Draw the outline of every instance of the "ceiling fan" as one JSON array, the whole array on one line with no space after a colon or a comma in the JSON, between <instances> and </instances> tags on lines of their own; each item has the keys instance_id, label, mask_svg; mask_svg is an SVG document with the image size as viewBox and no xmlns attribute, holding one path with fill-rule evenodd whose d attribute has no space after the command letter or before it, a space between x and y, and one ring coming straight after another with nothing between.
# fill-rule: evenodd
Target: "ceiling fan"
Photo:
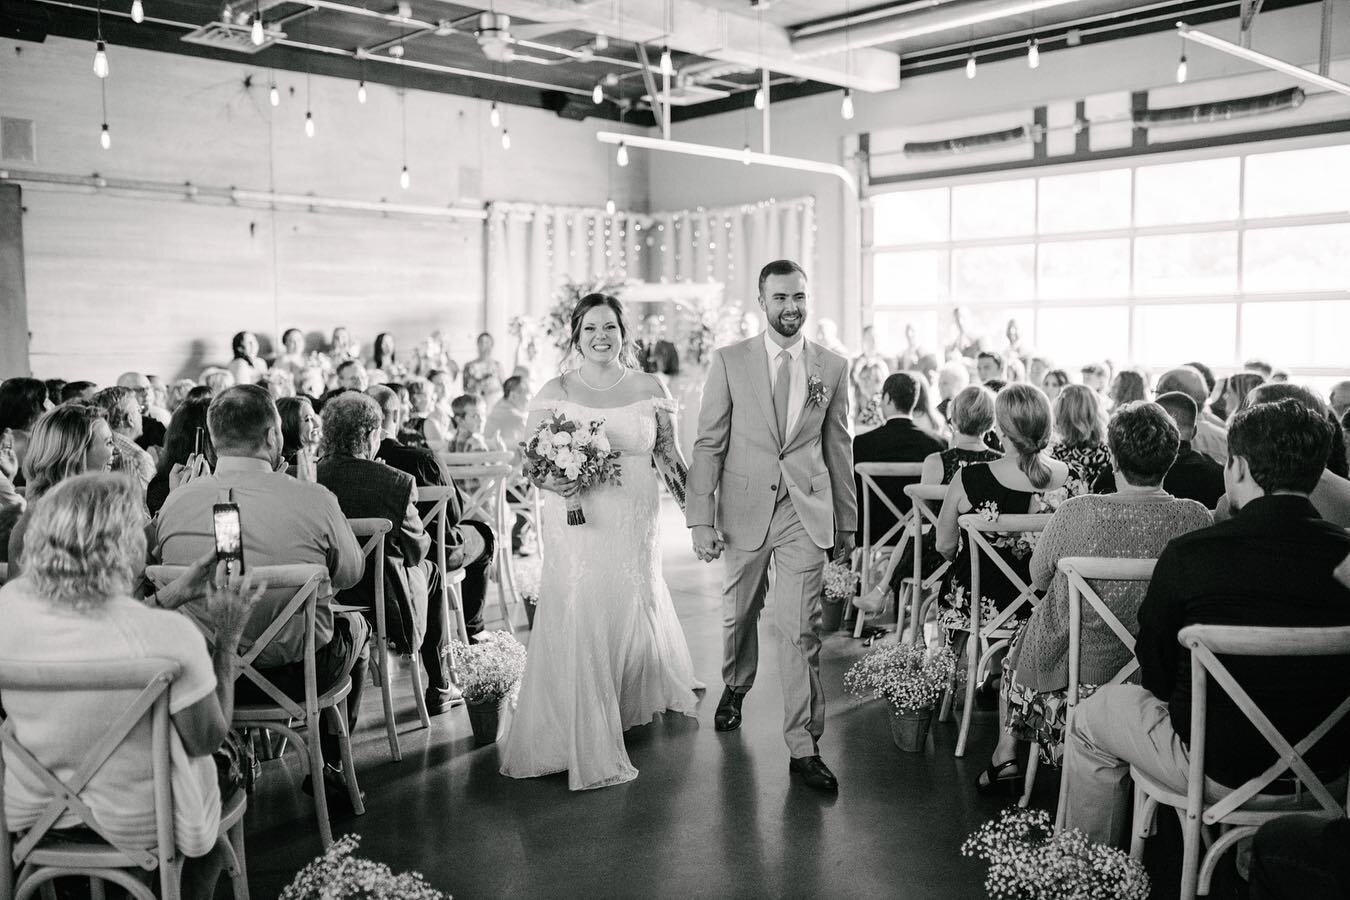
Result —
<instances>
[{"instance_id":1,"label":"ceiling fan","mask_svg":"<svg viewBox=\"0 0 1350 900\"><path fill-rule=\"evenodd\" d=\"M585 23L581 21L550 22L512 26L511 17L507 14L484 10L478 15L475 36L485 56L496 62L510 62L515 58L514 43L525 41L533 41L554 33L575 29L584 30Z\"/></svg>"}]
</instances>

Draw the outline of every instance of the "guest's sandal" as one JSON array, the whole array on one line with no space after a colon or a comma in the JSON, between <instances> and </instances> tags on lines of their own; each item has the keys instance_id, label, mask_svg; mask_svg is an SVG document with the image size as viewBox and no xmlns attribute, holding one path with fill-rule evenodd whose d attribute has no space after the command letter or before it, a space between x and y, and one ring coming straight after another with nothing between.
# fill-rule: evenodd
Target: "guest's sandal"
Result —
<instances>
[{"instance_id":1,"label":"guest's sandal","mask_svg":"<svg viewBox=\"0 0 1350 900\"><path fill-rule=\"evenodd\" d=\"M977 792L983 795L991 793L1000 788L1020 782L1022 778L1022 773L1016 759L1012 758L1001 763L991 763L978 777L976 785Z\"/></svg>"}]
</instances>

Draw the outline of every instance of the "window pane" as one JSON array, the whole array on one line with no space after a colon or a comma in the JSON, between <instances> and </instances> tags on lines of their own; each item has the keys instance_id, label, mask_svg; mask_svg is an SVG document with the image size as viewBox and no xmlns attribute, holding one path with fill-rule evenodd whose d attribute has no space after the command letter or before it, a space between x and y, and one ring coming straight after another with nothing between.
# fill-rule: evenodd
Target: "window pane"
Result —
<instances>
[{"instance_id":1,"label":"window pane","mask_svg":"<svg viewBox=\"0 0 1350 900\"><path fill-rule=\"evenodd\" d=\"M946 241L949 235L949 191L945 188L880 194L872 199L873 219L873 246L881 246L906 243L926 243Z\"/></svg>"},{"instance_id":2,"label":"window pane","mask_svg":"<svg viewBox=\"0 0 1350 900\"><path fill-rule=\"evenodd\" d=\"M934 251L877 253L873 259L873 287L872 300L874 305L924 304L944 301L948 296L948 251Z\"/></svg>"},{"instance_id":3,"label":"window pane","mask_svg":"<svg viewBox=\"0 0 1350 900\"><path fill-rule=\"evenodd\" d=\"M1237 236L1235 231L1138 237L1135 244L1135 294L1139 296L1212 295L1236 292Z\"/></svg>"},{"instance_id":4,"label":"window pane","mask_svg":"<svg viewBox=\"0 0 1350 900\"><path fill-rule=\"evenodd\" d=\"M1341 367L1346 366L1345 337L1350 331L1350 301L1311 301L1305 302L1243 304L1242 313L1242 358L1259 357L1269 359L1276 367L1327 366Z\"/></svg>"},{"instance_id":5,"label":"window pane","mask_svg":"<svg viewBox=\"0 0 1350 900\"><path fill-rule=\"evenodd\" d=\"M1136 170L1136 225L1145 226L1232 220L1238 217L1238 179L1240 167L1239 158L1230 158L1141 167Z\"/></svg>"},{"instance_id":6,"label":"window pane","mask_svg":"<svg viewBox=\"0 0 1350 900\"><path fill-rule=\"evenodd\" d=\"M1305 149L1249 156L1246 161L1245 177L1244 214L1247 218L1322 213L1343 213L1350 209L1350 145Z\"/></svg>"},{"instance_id":7,"label":"window pane","mask_svg":"<svg viewBox=\"0 0 1350 900\"><path fill-rule=\"evenodd\" d=\"M1034 246L1029 244L956 249L953 258L953 296L960 302L1000 302L1031 298L1034 291L1033 267L1034 263Z\"/></svg>"},{"instance_id":8,"label":"window pane","mask_svg":"<svg viewBox=\"0 0 1350 900\"><path fill-rule=\"evenodd\" d=\"M1068 369L1077 381L1077 368L1085 363L1107 357L1120 366L1128 357L1129 333L1129 308L1124 306L1042 309L1037 314L1036 346L1039 354L1047 356L1059 367Z\"/></svg>"},{"instance_id":9,"label":"window pane","mask_svg":"<svg viewBox=\"0 0 1350 900\"><path fill-rule=\"evenodd\" d=\"M1336 290L1350 289L1350 224L1327 225L1251 230L1246 232L1244 240L1243 287L1245 292Z\"/></svg>"},{"instance_id":10,"label":"window pane","mask_svg":"<svg viewBox=\"0 0 1350 900\"><path fill-rule=\"evenodd\" d=\"M1236 332L1236 304L1193 304L1173 306L1140 306L1135 309L1135 361L1143 365L1168 369L1190 359L1201 359L1212 365L1224 365L1232 361Z\"/></svg>"},{"instance_id":11,"label":"window pane","mask_svg":"<svg viewBox=\"0 0 1350 900\"><path fill-rule=\"evenodd\" d=\"M1131 174L1129 168L1041 178L1039 182L1038 231L1045 234L1123 228L1130 226Z\"/></svg>"},{"instance_id":12,"label":"window pane","mask_svg":"<svg viewBox=\"0 0 1350 900\"><path fill-rule=\"evenodd\" d=\"M1040 297L1046 299L1099 298L1126 297L1129 292L1129 272L1130 246L1128 238L1103 240L1050 242L1041 243L1038 254L1039 286Z\"/></svg>"},{"instance_id":13,"label":"window pane","mask_svg":"<svg viewBox=\"0 0 1350 900\"><path fill-rule=\"evenodd\" d=\"M895 357L905 349L905 328L912 323L917 333L917 342L922 351L934 353L941 360L938 337L939 313L931 311L891 310L876 309L873 315L874 332L877 340L878 352L887 357ZM894 363L892 358L888 364Z\"/></svg>"},{"instance_id":14,"label":"window pane","mask_svg":"<svg viewBox=\"0 0 1350 900\"><path fill-rule=\"evenodd\" d=\"M1035 226L1035 179L958 186L952 189L952 237L956 240L1014 236L1032 234Z\"/></svg>"}]
</instances>

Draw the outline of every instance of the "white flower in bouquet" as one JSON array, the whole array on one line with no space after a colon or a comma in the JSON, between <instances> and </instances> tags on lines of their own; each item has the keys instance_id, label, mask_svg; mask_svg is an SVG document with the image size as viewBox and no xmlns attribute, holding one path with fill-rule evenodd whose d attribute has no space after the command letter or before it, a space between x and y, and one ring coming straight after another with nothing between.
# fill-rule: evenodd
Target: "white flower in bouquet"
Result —
<instances>
[{"instance_id":1,"label":"white flower in bouquet","mask_svg":"<svg viewBox=\"0 0 1350 900\"><path fill-rule=\"evenodd\" d=\"M955 672L955 658L950 649L944 647L930 655L923 645L900 644L887 646L875 650L852 665L845 675L845 688L855 696L866 699L875 698L883 699L898 712L915 712L934 707Z\"/></svg>"},{"instance_id":2,"label":"white flower in bouquet","mask_svg":"<svg viewBox=\"0 0 1350 900\"><path fill-rule=\"evenodd\" d=\"M569 446L573 443L572 436L569 432L563 431L553 432L551 440L552 444L557 447L565 447Z\"/></svg>"},{"instance_id":3,"label":"white flower in bouquet","mask_svg":"<svg viewBox=\"0 0 1350 900\"><path fill-rule=\"evenodd\" d=\"M850 600L855 594L859 579L858 575L852 569L850 565L844 562L830 562L824 567L823 582L825 597L834 602L840 602Z\"/></svg>"},{"instance_id":4,"label":"white flower in bouquet","mask_svg":"<svg viewBox=\"0 0 1350 900\"><path fill-rule=\"evenodd\" d=\"M612 452L610 443L606 435L602 432L593 436L592 445L600 454L608 454Z\"/></svg>"}]
</instances>

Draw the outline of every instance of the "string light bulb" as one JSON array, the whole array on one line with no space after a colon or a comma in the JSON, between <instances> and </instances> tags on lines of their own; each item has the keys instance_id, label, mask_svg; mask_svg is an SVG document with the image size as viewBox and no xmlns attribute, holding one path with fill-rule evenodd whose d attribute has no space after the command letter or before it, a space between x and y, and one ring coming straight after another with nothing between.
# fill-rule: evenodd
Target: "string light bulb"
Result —
<instances>
[{"instance_id":1,"label":"string light bulb","mask_svg":"<svg viewBox=\"0 0 1350 900\"><path fill-rule=\"evenodd\" d=\"M251 40L254 46L261 46L265 40L265 34L261 17L260 15L255 15L251 27Z\"/></svg>"},{"instance_id":2,"label":"string light bulb","mask_svg":"<svg viewBox=\"0 0 1350 900\"><path fill-rule=\"evenodd\" d=\"M1176 71L1176 81L1179 85L1186 82L1188 75L1188 65L1187 58L1183 49Z\"/></svg>"},{"instance_id":3,"label":"string light bulb","mask_svg":"<svg viewBox=\"0 0 1350 900\"><path fill-rule=\"evenodd\" d=\"M497 104L494 100L490 106L489 119L491 127L498 128L501 126L501 115Z\"/></svg>"},{"instance_id":4,"label":"string light bulb","mask_svg":"<svg viewBox=\"0 0 1350 900\"><path fill-rule=\"evenodd\" d=\"M611 216L615 214L616 210L616 205L614 200L611 198L606 200L605 209L606 214Z\"/></svg>"},{"instance_id":5,"label":"string light bulb","mask_svg":"<svg viewBox=\"0 0 1350 900\"><path fill-rule=\"evenodd\" d=\"M616 164L621 167L626 167L629 162L629 157L628 150L625 142L620 142L616 154Z\"/></svg>"},{"instance_id":6,"label":"string light bulb","mask_svg":"<svg viewBox=\"0 0 1350 900\"><path fill-rule=\"evenodd\" d=\"M972 53L969 57L966 63L965 72L967 79L975 79L977 72L977 63L974 55Z\"/></svg>"},{"instance_id":7,"label":"string light bulb","mask_svg":"<svg viewBox=\"0 0 1350 900\"><path fill-rule=\"evenodd\" d=\"M501 145L503 150L509 150L511 147L511 140L509 130L503 128L501 140Z\"/></svg>"},{"instance_id":8,"label":"string light bulb","mask_svg":"<svg viewBox=\"0 0 1350 900\"><path fill-rule=\"evenodd\" d=\"M142 0L133 0L130 12L131 18L133 22L139 24L143 22L144 18L144 12Z\"/></svg>"},{"instance_id":9,"label":"string light bulb","mask_svg":"<svg viewBox=\"0 0 1350 900\"><path fill-rule=\"evenodd\" d=\"M275 82L272 82L269 90L269 98L270 102L273 107L278 107L280 102L280 93Z\"/></svg>"},{"instance_id":10,"label":"string light bulb","mask_svg":"<svg viewBox=\"0 0 1350 900\"><path fill-rule=\"evenodd\" d=\"M111 143L111 139L108 125L106 122L102 124L100 138L100 143L103 149L106 150L110 149Z\"/></svg>"},{"instance_id":11,"label":"string light bulb","mask_svg":"<svg viewBox=\"0 0 1350 900\"><path fill-rule=\"evenodd\" d=\"M406 163L402 168L400 176L400 186L403 190L407 190L410 186L410 175Z\"/></svg>"},{"instance_id":12,"label":"string light bulb","mask_svg":"<svg viewBox=\"0 0 1350 900\"><path fill-rule=\"evenodd\" d=\"M106 44L102 39L96 41L96 50L93 63L93 70L95 75L100 78L106 78L109 74L109 65L106 50Z\"/></svg>"},{"instance_id":13,"label":"string light bulb","mask_svg":"<svg viewBox=\"0 0 1350 900\"><path fill-rule=\"evenodd\" d=\"M592 95L591 93L592 102L597 105L601 104L604 100L604 94L602 84L597 82L593 88Z\"/></svg>"},{"instance_id":14,"label":"string light bulb","mask_svg":"<svg viewBox=\"0 0 1350 900\"><path fill-rule=\"evenodd\" d=\"M668 46L663 46L662 53L660 59L660 70L663 76L670 76L674 74L673 58Z\"/></svg>"},{"instance_id":15,"label":"string light bulb","mask_svg":"<svg viewBox=\"0 0 1350 900\"><path fill-rule=\"evenodd\" d=\"M754 108L757 110L763 110L766 104L764 91L762 87L761 87L756 90L754 97Z\"/></svg>"},{"instance_id":16,"label":"string light bulb","mask_svg":"<svg viewBox=\"0 0 1350 900\"><path fill-rule=\"evenodd\" d=\"M306 136L310 138L313 138L315 134L315 127L312 112L308 111L307 110L305 118L304 128Z\"/></svg>"},{"instance_id":17,"label":"string light bulb","mask_svg":"<svg viewBox=\"0 0 1350 900\"><path fill-rule=\"evenodd\" d=\"M357 94L357 99L360 104L365 104L367 101L367 89L364 80L361 80L358 85Z\"/></svg>"},{"instance_id":18,"label":"string light bulb","mask_svg":"<svg viewBox=\"0 0 1350 900\"><path fill-rule=\"evenodd\" d=\"M840 110L841 117L845 120L853 120L855 112L853 100L851 94L851 89L845 88L843 94Z\"/></svg>"},{"instance_id":19,"label":"string light bulb","mask_svg":"<svg viewBox=\"0 0 1350 900\"><path fill-rule=\"evenodd\" d=\"M1040 54L1037 38L1032 38L1029 43L1027 61L1030 69L1038 69L1040 61Z\"/></svg>"}]
</instances>

